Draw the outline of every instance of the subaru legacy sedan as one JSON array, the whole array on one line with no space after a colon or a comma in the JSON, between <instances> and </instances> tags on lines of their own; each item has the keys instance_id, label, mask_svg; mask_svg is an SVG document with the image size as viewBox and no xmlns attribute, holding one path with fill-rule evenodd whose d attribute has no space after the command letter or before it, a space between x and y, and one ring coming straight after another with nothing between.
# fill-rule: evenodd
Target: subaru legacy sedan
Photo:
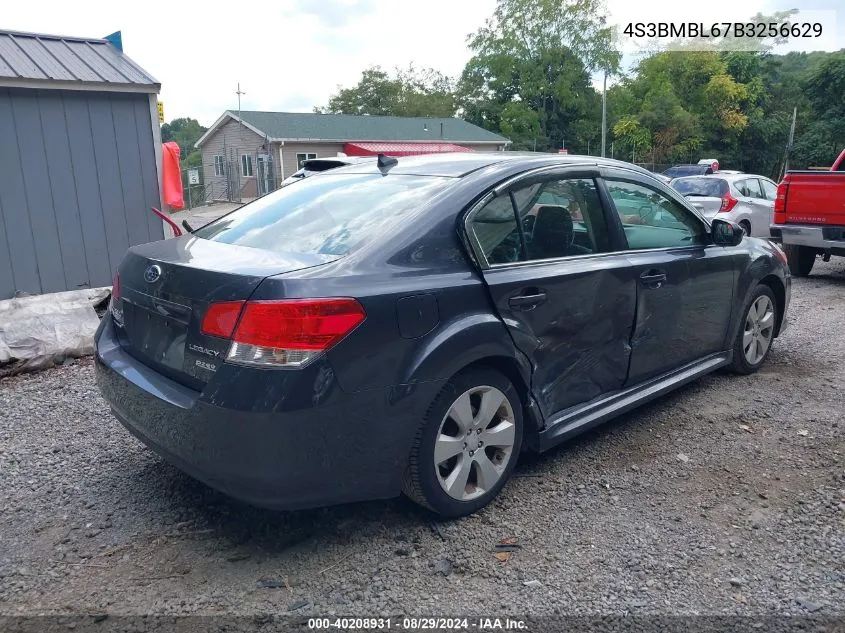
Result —
<instances>
[{"instance_id":1,"label":"subaru legacy sedan","mask_svg":"<svg viewBox=\"0 0 845 633\"><path fill-rule=\"evenodd\" d=\"M477 153L386 159L332 170L269 194L187 235L130 248L116 274L110 310L95 336L98 387L121 423L154 451L194 477L234 497L269 508L293 509L405 495L448 518L465 515L487 505L507 482L522 451L544 451L596 425L721 367L744 375L760 369L783 325L790 298L790 279L783 252L776 245L746 236L740 227L724 220L707 221L679 194L634 165L590 157Z\"/></svg>"}]
</instances>

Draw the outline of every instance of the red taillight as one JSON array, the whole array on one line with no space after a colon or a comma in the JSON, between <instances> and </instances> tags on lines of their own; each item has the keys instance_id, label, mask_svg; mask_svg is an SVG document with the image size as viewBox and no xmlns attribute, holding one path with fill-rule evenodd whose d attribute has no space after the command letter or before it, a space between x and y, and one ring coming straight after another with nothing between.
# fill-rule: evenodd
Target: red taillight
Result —
<instances>
[{"instance_id":1,"label":"red taillight","mask_svg":"<svg viewBox=\"0 0 845 633\"><path fill-rule=\"evenodd\" d=\"M785 223L786 219L786 201L789 183L787 178L785 178L778 186L773 211L775 215L773 220L775 224Z\"/></svg>"},{"instance_id":2,"label":"red taillight","mask_svg":"<svg viewBox=\"0 0 845 633\"><path fill-rule=\"evenodd\" d=\"M360 324L365 318L364 310L356 300L350 298L316 299L248 302L232 339L238 343L277 349L315 351L328 349Z\"/></svg>"},{"instance_id":3,"label":"red taillight","mask_svg":"<svg viewBox=\"0 0 845 633\"><path fill-rule=\"evenodd\" d=\"M728 212L732 210L736 205L739 201L729 192L723 196L719 212Z\"/></svg>"},{"instance_id":4,"label":"red taillight","mask_svg":"<svg viewBox=\"0 0 845 633\"><path fill-rule=\"evenodd\" d=\"M120 283L119 273L116 272L113 281L112 292L109 304L109 310L112 315L114 323L119 327L123 327L123 316Z\"/></svg>"},{"instance_id":5,"label":"red taillight","mask_svg":"<svg viewBox=\"0 0 845 633\"><path fill-rule=\"evenodd\" d=\"M220 302L211 304L206 312L201 326L201 330L203 334L230 339L245 301L231 301L229 302Z\"/></svg>"},{"instance_id":6,"label":"red taillight","mask_svg":"<svg viewBox=\"0 0 845 633\"><path fill-rule=\"evenodd\" d=\"M353 298L328 298L324 299L296 299L272 301L223 302L211 304L201 324L203 333L231 339L232 343L227 355L227 360L234 363L261 366L300 367L334 345L359 325L366 317L363 307Z\"/></svg>"}]
</instances>

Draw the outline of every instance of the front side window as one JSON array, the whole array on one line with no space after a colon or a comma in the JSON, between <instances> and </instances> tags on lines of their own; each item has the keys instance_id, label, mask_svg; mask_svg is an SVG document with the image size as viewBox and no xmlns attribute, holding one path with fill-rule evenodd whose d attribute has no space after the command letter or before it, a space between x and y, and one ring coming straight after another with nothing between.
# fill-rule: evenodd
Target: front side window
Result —
<instances>
[{"instance_id":1,"label":"front side window","mask_svg":"<svg viewBox=\"0 0 845 633\"><path fill-rule=\"evenodd\" d=\"M617 180L606 180L607 188L623 226L629 249L633 250L678 247L704 243L705 230L701 221L690 211L674 200L655 190L640 184Z\"/></svg>"},{"instance_id":2,"label":"front side window","mask_svg":"<svg viewBox=\"0 0 845 633\"><path fill-rule=\"evenodd\" d=\"M252 156L244 153L241 157L241 172L243 177L253 177L253 167L251 157Z\"/></svg>"},{"instance_id":3,"label":"front side window","mask_svg":"<svg viewBox=\"0 0 845 633\"><path fill-rule=\"evenodd\" d=\"M595 182L587 178L554 178L515 188L491 200L472 218L470 228L489 265L524 261L543 260L605 252L610 249L609 233Z\"/></svg>"},{"instance_id":4,"label":"front side window","mask_svg":"<svg viewBox=\"0 0 845 633\"><path fill-rule=\"evenodd\" d=\"M764 198L769 201L775 201L777 194L777 185L770 181L761 179L760 181L763 190Z\"/></svg>"}]
</instances>

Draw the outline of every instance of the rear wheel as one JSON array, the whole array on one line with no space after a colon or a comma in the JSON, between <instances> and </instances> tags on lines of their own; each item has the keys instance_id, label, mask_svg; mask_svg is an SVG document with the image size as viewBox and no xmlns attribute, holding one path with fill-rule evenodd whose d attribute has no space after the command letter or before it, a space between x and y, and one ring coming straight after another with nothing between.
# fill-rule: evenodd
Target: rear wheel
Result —
<instances>
[{"instance_id":1,"label":"rear wheel","mask_svg":"<svg viewBox=\"0 0 845 633\"><path fill-rule=\"evenodd\" d=\"M732 369L738 374L750 374L756 372L762 365L770 352L777 320L777 303L773 292L768 286L760 284L753 290L745 304L744 318L734 343Z\"/></svg>"},{"instance_id":2,"label":"rear wheel","mask_svg":"<svg viewBox=\"0 0 845 633\"><path fill-rule=\"evenodd\" d=\"M740 227L742 228L747 236L751 236L751 226L749 221L747 220L743 220L739 222Z\"/></svg>"},{"instance_id":3,"label":"rear wheel","mask_svg":"<svg viewBox=\"0 0 845 633\"><path fill-rule=\"evenodd\" d=\"M791 274L797 277L804 277L809 275L814 265L817 253L815 249L809 247L789 244L784 244L783 249L786 254L788 259L788 263Z\"/></svg>"},{"instance_id":4,"label":"rear wheel","mask_svg":"<svg viewBox=\"0 0 845 633\"><path fill-rule=\"evenodd\" d=\"M523 422L521 402L515 388L506 377L491 369L477 368L459 374L446 385L428 412L415 440L403 489L406 496L421 505L445 517L456 517L468 515L485 506L497 495L512 473L521 447Z\"/></svg>"}]
</instances>

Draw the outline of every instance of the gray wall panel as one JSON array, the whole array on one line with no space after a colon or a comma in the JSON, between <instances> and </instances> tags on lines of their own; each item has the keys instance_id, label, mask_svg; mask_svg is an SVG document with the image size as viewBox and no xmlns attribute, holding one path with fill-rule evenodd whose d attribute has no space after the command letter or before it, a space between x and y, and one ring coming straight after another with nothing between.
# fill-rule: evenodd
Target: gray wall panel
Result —
<instances>
[{"instance_id":1,"label":"gray wall panel","mask_svg":"<svg viewBox=\"0 0 845 633\"><path fill-rule=\"evenodd\" d=\"M93 100L89 100L89 109L96 164L98 169L99 188L103 211L105 232L111 266L113 270L117 267L129 245L126 218L124 194L121 180L111 103L107 100Z\"/></svg>"},{"instance_id":2,"label":"gray wall panel","mask_svg":"<svg viewBox=\"0 0 845 633\"><path fill-rule=\"evenodd\" d=\"M69 287L61 265L61 248L51 193L42 133L38 99L34 91L24 91L11 100L15 121L20 164L23 175L29 217L33 235L42 293L64 291Z\"/></svg>"},{"instance_id":3,"label":"gray wall panel","mask_svg":"<svg viewBox=\"0 0 845 633\"><path fill-rule=\"evenodd\" d=\"M114 265L109 258L102 205L100 197L99 179L95 159L88 105L88 97L79 93L67 93L63 98L65 119L67 123L68 140L78 203L80 221L82 225L90 283L92 287L106 286L111 284Z\"/></svg>"},{"instance_id":4,"label":"gray wall panel","mask_svg":"<svg viewBox=\"0 0 845 633\"><path fill-rule=\"evenodd\" d=\"M140 154L138 150L138 141L134 107L131 100L122 95L114 94L111 98L116 144L118 148L131 147L135 150L131 152L125 151L119 152L119 166L122 189L125 202L125 212L129 244L139 244L151 241L146 215L152 212L144 208L143 177Z\"/></svg>"},{"instance_id":5,"label":"gray wall panel","mask_svg":"<svg viewBox=\"0 0 845 633\"><path fill-rule=\"evenodd\" d=\"M151 212L150 207L161 207L158 176L156 172L156 159L152 128L152 121L149 103L138 100L134 100L136 130L143 177L144 191L144 210L151 242L164 239L164 229L161 220Z\"/></svg>"},{"instance_id":6,"label":"gray wall panel","mask_svg":"<svg viewBox=\"0 0 845 633\"><path fill-rule=\"evenodd\" d=\"M65 278L69 289L89 287L89 277L83 233L76 192L76 187L68 141L68 132L64 114L64 105L61 96L52 95L48 92L39 92L39 103L44 144L46 156L49 185L54 208Z\"/></svg>"},{"instance_id":7,"label":"gray wall panel","mask_svg":"<svg viewBox=\"0 0 845 633\"><path fill-rule=\"evenodd\" d=\"M129 246L164 237L161 222L153 216L148 207L160 205L156 154L148 94L124 94L0 88L0 299L11 297L18 291L38 293L72 290L79 287L110 285L114 271Z\"/></svg>"},{"instance_id":8,"label":"gray wall panel","mask_svg":"<svg viewBox=\"0 0 845 633\"><path fill-rule=\"evenodd\" d=\"M0 289L9 288L14 288L14 279L12 263L8 248L8 238L6 230L2 205L2 200L0 197Z\"/></svg>"},{"instance_id":9,"label":"gray wall panel","mask_svg":"<svg viewBox=\"0 0 845 633\"><path fill-rule=\"evenodd\" d=\"M35 248L20 162L11 97L8 92L0 91L0 210L3 214L4 224L6 232L6 240L0 247L6 250L10 260L14 283L10 286L0 286L0 298L9 298L18 290L34 294L42 292L35 252Z\"/></svg>"}]
</instances>

